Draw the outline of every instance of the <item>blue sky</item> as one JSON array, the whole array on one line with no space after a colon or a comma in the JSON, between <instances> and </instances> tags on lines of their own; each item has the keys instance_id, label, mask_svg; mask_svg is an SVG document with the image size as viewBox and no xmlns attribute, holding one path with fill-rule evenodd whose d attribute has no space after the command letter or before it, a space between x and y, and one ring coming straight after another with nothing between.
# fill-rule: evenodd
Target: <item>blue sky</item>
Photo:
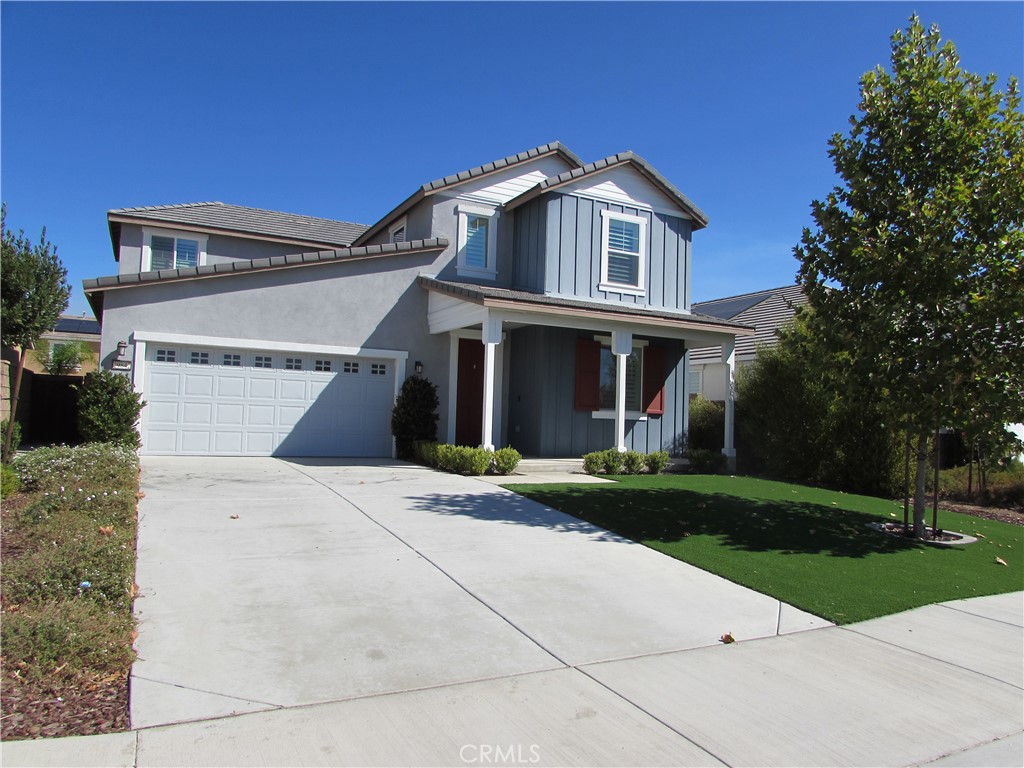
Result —
<instances>
[{"instance_id":1,"label":"blue sky","mask_svg":"<svg viewBox=\"0 0 1024 768\"><path fill-rule=\"evenodd\" d=\"M425 182L550 141L561 141L588 162L625 150L635 150L707 212L712 223L694 236L694 298L702 300L790 283L797 268L791 252L809 218L809 202L824 195L836 180L826 153L829 135L847 130L862 73L889 60L889 38L916 11L957 45L965 69L1019 78L1024 68L1024 7L1023 3L373 3L2 3L0 184L10 227L36 237L43 224L62 257L74 289L70 312L87 312L81 279L116 273L104 214L114 208L211 200L371 224Z\"/></svg>"}]
</instances>

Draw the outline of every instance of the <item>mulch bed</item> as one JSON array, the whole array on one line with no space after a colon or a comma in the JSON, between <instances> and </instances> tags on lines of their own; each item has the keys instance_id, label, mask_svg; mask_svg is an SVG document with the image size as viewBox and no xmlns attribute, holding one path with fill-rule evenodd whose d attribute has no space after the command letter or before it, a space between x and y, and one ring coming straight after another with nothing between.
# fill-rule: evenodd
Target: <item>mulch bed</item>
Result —
<instances>
[{"instance_id":1,"label":"mulch bed","mask_svg":"<svg viewBox=\"0 0 1024 768\"><path fill-rule=\"evenodd\" d=\"M952 502L940 501L938 508L976 517L1004 522L1016 525L1024 526L1024 511L1019 510L977 506Z\"/></svg>"}]
</instances>

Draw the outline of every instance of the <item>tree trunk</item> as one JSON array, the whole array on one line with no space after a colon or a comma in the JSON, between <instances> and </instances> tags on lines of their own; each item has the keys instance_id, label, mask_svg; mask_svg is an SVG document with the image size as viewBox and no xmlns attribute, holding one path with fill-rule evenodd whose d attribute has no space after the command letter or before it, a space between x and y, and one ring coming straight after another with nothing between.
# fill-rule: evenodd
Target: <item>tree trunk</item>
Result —
<instances>
[{"instance_id":1,"label":"tree trunk","mask_svg":"<svg viewBox=\"0 0 1024 768\"><path fill-rule=\"evenodd\" d=\"M928 469L928 432L921 432L918 436L916 458L916 477L914 500L914 537L920 539L925 537L927 503L926 492L926 480Z\"/></svg>"},{"instance_id":2,"label":"tree trunk","mask_svg":"<svg viewBox=\"0 0 1024 768\"><path fill-rule=\"evenodd\" d=\"M2 451L0 451L0 460L6 465L9 461L11 452L11 443L14 426L17 415L17 410L23 374L26 348L22 347L19 351L14 382L11 391L10 415L6 431L3 438ZM31 345L27 348L31 350Z\"/></svg>"}]
</instances>

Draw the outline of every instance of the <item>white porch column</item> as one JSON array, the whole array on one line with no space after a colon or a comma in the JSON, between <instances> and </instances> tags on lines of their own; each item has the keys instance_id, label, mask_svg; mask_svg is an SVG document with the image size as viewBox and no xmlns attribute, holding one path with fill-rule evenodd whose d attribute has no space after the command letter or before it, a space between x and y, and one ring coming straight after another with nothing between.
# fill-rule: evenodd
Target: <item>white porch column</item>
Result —
<instances>
[{"instance_id":1,"label":"white porch column","mask_svg":"<svg viewBox=\"0 0 1024 768\"><path fill-rule=\"evenodd\" d=\"M626 384L626 369L627 357L632 351L632 333L613 330L612 337L612 352L616 360L616 391L615 414L615 449L620 452L626 452L625 439L625 406Z\"/></svg>"},{"instance_id":2,"label":"white porch column","mask_svg":"<svg viewBox=\"0 0 1024 768\"><path fill-rule=\"evenodd\" d=\"M481 447L493 451L495 446L493 425L494 419L495 385L495 349L501 341L502 333L502 323L500 319L488 316L482 325L482 341L484 345L484 361L482 427Z\"/></svg>"},{"instance_id":3,"label":"white porch column","mask_svg":"<svg viewBox=\"0 0 1024 768\"><path fill-rule=\"evenodd\" d=\"M734 462L736 454L734 443L735 391L735 338L732 338L722 344L722 362L725 366L725 378L726 390L724 428L724 444L723 453L730 461L731 466Z\"/></svg>"}]
</instances>

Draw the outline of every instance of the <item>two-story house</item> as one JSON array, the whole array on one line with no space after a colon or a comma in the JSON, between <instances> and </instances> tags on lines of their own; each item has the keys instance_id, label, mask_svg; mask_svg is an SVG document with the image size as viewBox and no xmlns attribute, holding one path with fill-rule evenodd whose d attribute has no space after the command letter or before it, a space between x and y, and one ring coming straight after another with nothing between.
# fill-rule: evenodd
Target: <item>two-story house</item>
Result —
<instances>
[{"instance_id":1,"label":"two-story house","mask_svg":"<svg viewBox=\"0 0 1024 768\"><path fill-rule=\"evenodd\" d=\"M736 337L754 332L746 326L691 312L692 234L708 224L704 213L640 157L626 152L588 165L559 143L551 143L426 184L371 227L210 202L113 210L107 214L118 275L85 281L85 290L103 326L102 363L129 373L147 403L141 425L144 454L391 456L390 410L406 376L421 374L439 386L441 439L462 444L515 447L528 456L576 456L598 448L681 451L687 426L687 349L720 345L722 361L731 368ZM729 420L726 452L733 451Z\"/></svg>"}]
</instances>

